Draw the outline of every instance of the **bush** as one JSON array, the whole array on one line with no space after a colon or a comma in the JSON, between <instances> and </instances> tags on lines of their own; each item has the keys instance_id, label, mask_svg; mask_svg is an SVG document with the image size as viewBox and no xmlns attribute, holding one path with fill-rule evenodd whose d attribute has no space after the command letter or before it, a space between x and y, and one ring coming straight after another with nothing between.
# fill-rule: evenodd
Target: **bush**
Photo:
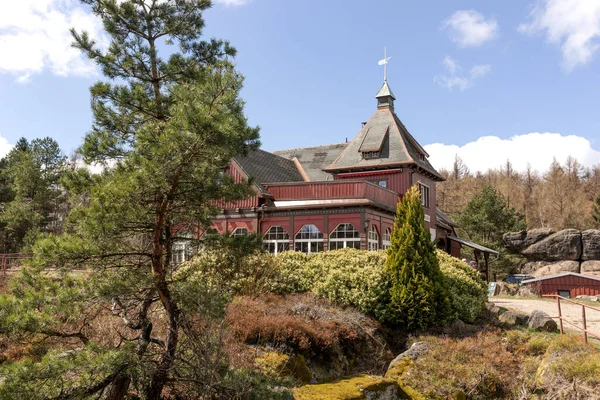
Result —
<instances>
[{"instance_id":1,"label":"bush","mask_svg":"<svg viewBox=\"0 0 600 400\"><path fill-rule=\"evenodd\" d=\"M286 252L276 256L278 272L274 275L278 281L272 285L277 294L311 292L322 296L337 304L350 305L365 313L380 318L384 312L389 300L389 285L385 273L386 251L364 251L353 249L343 249L307 255L295 252ZM441 251L436 252L442 274L447 282L453 311L463 321L472 322L483 313L487 296L487 289L477 272L460 260Z\"/></svg>"},{"instance_id":2,"label":"bush","mask_svg":"<svg viewBox=\"0 0 600 400\"><path fill-rule=\"evenodd\" d=\"M485 283L481 278L478 272L462 261L438 249L436 254L443 274L450 291L453 310L457 313L457 317L465 322L473 322L483 313L487 299L487 288Z\"/></svg>"},{"instance_id":3,"label":"bush","mask_svg":"<svg viewBox=\"0 0 600 400\"><path fill-rule=\"evenodd\" d=\"M215 303L217 308L221 308L235 295L255 296L266 293L284 294L312 292L337 304L353 306L363 313L372 315L383 321L390 320L385 317L390 297L389 293L390 284L385 271L386 251L363 251L350 248L318 253L307 254L291 251L281 253L275 256L261 252L255 252L243 257L226 248L202 251L190 262L181 266L177 273L181 277L189 275L182 285L189 289L181 291L196 293L195 303L205 294L207 304ZM452 313L465 322L473 322L484 310L487 297L486 287L476 271L458 259L438 250L436 254L442 275L449 290Z\"/></svg>"},{"instance_id":4,"label":"bush","mask_svg":"<svg viewBox=\"0 0 600 400\"><path fill-rule=\"evenodd\" d=\"M338 304L350 305L365 313L376 315L378 310L385 304L386 284L384 273L385 252L362 251L348 248L338 250L307 255L294 252L287 252L278 256L278 275L280 282L276 285L279 293L294 292L298 293L310 291Z\"/></svg>"}]
</instances>

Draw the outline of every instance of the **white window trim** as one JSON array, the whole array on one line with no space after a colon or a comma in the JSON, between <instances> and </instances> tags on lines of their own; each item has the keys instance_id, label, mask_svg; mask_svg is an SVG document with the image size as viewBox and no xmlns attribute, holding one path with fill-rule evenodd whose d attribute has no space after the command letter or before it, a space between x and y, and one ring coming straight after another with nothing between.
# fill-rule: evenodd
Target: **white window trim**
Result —
<instances>
[{"instance_id":1,"label":"white window trim","mask_svg":"<svg viewBox=\"0 0 600 400\"><path fill-rule=\"evenodd\" d=\"M332 230L329 236L329 243L343 243L343 247L341 248L345 248L349 247L348 244L350 242L354 243L358 242L358 247L360 250L360 232L351 224L341 223L336 226L334 230ZM342 225L351 225L354 230L354 232L357 232L359 237L357 238L332 238L331 235ZM357 248L353 246L352 246L352 248ZM329 248L331 251L331 246Z\"/></svg>"},{"instance_id":2,"label":"white window trim","mask_svg":"<svg viewBox=\"0 0 600 400\"><path fill-rule=\"evenodd\" d=\"M375 225L370 225L370 227L367 236L367 249L371 251L378 251L379 249L379 240L380 236ZM375 238L372 237L372 234L374 234Z\"/></svg>"},{"instance_id":3,"label":"white window trim","mask_svg":"<svg viewBox=\"0 0 600 400\"><path fill-rule=\"evenodd\" d=\"M294 251L296 248L296 243L323 243L324 245L324 240L322 232L313 224L307 224L302 226L302 228L298 231L294 237ZM304 227L308 226L310 225L314 226L317 231L321 234L321 238L313 238L299 239L297 238L301 233L304 228ZM308 252L305 254L310 254L312 253L311 249L312 247L310 244L308 247Z\"/></svg>"},{"instance_id":4,"label":"white window trim","mask_svg":"<svg viewBox=\"0 0 600 400\"><path fill-rule=\"evenodd\" d=\"M243 227L237 227L232 231L231 236L236 237L247 236L249 235L249 231L247 228ZM236 232L244 230L246 232L244 233L240 234Z\"/></svg>"},{"instance_id":5,"label":"white window trim","mask_svg":"<svg viewBox=\"0 0 600 400\"><path fill-rule=\"evenodd\" d=\"M430 186L423 183L419 181L418 183L421 201L422 206L427 209L431 208L430 207ZM421 187L427 188L426 193L424 197L423 190L422 191Z\"/></svg>"},{"instance_id":6,"label":"white window trim","mask_svg":"<svg viewBox=\"0 0 600 400\"><path fill-rule=\"evenodd\" d=\"M382 237L382 249L386 250L387 249L390 247L391 247L391 229L387 227ZM388 234L389 231L389 236ZM387 241L386 239L387 236Z\"/></svg>"},{"instance_id":7,"label":"white window trim","mask_svg":"<svg viewBox=\"0 0 600 400\"><path fill-rule=\"evenodd\" d=\"M274 251L272 254L278 255L279 244L283 244L287 245L287 249L283 251L289 250L289 235L282 226L271 226L267 231L263 237L263 243L270 244L275 244ZM274 228L279 228L284 232L287 237L287 239L266 239L266 237L270 234L271 230L276 229Z\"/></svg>"}]
</instances>

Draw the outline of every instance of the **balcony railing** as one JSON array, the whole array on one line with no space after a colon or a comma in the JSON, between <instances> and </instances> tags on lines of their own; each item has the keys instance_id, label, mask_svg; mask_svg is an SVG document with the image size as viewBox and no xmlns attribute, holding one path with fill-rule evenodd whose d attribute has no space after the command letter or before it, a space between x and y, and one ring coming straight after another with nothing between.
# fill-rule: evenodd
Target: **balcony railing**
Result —
<instances>
[{"instance_id":1,"label":"balcony railing","mask_svg":"<svg viewBox=\"0 0 600 400\"><path fill-rule=\"evenodd\" d=\"M305 182L274 183L264 185L273 196L275 201L312 200L353 199L367 199L379 205L386 206L395 210L399 197L398 193L380 186L374 183L366 181L344 180L337 181Z\"/></svg>"}]
</instances>

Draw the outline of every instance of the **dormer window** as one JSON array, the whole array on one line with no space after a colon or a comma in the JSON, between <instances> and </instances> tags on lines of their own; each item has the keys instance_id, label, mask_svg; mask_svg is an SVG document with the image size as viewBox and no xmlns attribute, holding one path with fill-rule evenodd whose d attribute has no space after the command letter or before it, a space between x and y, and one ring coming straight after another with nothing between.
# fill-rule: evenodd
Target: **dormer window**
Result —
<instances>
[{"instance_id":1,"label":"dormer window","mask_svg":"<svg viewBox=\"0 0 600 400\"><path fill-rule=\"evenodd\" d=\"M424 161L425 159L425 155L423 154L419 154L419 157L421 161Z\"/></svg>"},{"instance_id":2,"label":"dormer window","mask_svg":"<svg viewBox=\"0 0 600 400\"><path fill-rule=\"evenodd\" d=\"M363 159L375 159L380 157L380 152L378 151L368 151L366 152L362 152Z\"/></svg>"}]
</instances>

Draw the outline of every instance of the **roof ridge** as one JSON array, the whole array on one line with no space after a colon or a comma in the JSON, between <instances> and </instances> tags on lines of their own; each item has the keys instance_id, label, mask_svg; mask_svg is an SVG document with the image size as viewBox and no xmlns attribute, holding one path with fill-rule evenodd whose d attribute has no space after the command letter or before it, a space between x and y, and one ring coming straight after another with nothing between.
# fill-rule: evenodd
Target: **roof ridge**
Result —
<instances>
[{"instance_id":1,"label":"roof ridge","mask_svg":"<svg viewBox=\"0 0 600 400\"><path fill-rule=\"evenodd\" d=\"M287 151L298 150L311 149L315 148L332 146L339 145L346 145L351 142L344 142L340 143L336 143L323 145L313 146L304 147L294 148L285 149L275 150L272 152L270 153L275 154L275 152L280 152Z\"/></svg>"}]
</instances>

